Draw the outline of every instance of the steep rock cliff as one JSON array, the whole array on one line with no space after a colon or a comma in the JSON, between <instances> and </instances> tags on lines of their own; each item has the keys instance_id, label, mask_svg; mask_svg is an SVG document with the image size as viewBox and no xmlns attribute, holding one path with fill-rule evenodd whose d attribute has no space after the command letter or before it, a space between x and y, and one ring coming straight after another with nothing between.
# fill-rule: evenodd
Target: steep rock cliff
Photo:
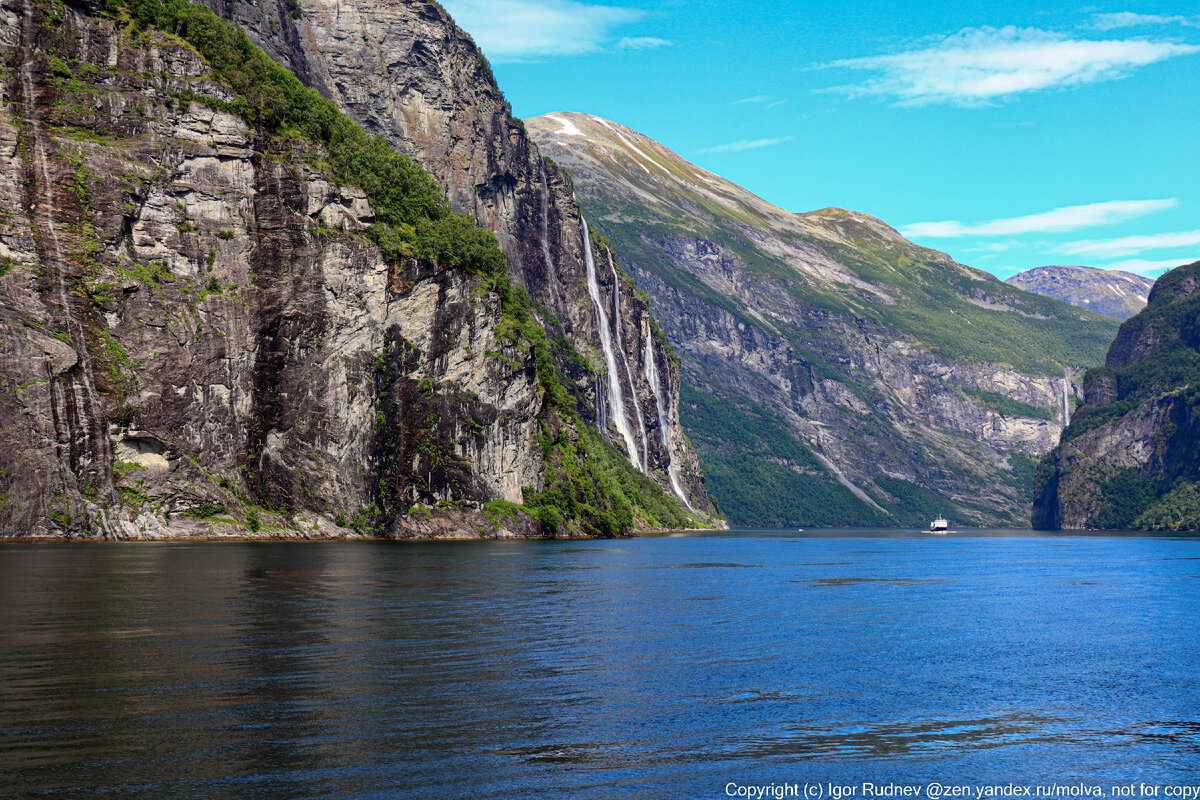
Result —
<instances>
[{"instance_id":1,"label":"steep rock cliff","mask_svg":"<svg viewBox=\"0 0 1200 800\"><path fill-rule=\"evenodd\" d=\"M103 536L125 538L203 535L336 536L517 535L619 533L640 517L609 488L622 469L600 467L605 454L556 395L557 377L539 360L536 342L545 340L502 281L420 255L378 231L377 211L362 190L337 182L322 144L245 121L260 112L232 91L187 42L87 8L9 0L0 6L4 112L0 124L0 447L0 536ZM530 500L525 488L560 499L536 519L510 504ZM200 20L201 33L216 31L211 41L234 42L233 32Z\"/></svg>"},{"instance_id":2,"label":"steep rock cliff","mask_svg":"<svg viewBox=\"0 0 1200 800\"><path fill-rule=\"evenodd\" d=\"M1126 320L1141 311L1146 305L1149 293L1154 283L1153 279L1132 273L1081 266L1052 265L1030 269L1006 279L1006 283L1031 292L1066 302L1072 305L1121 320Z\"/></svg>"},{"instance_id":3,"label":"steep rock cliff","mask_svg":"<svg viewBox=\"0 0 1200 800\"><path fill-rule=\"evenodd\" d=\"M265 50L330 99L371 133L385 136L439 179L454 210L470 214L495 233L508 256L512 277L526 287L553 342L558 365L573 378L584 416L640 470L701 515L711 510L698 458L678 424L679 380L677 361L632 282L608 266L609 253L589 241L595 276L589 282L583 220L570 179L541 155L497 87L485 56L437 3L426 0L379 0L350 4L327 0L265 0L205 0L216 12L242 26ZM610 330L600 330L606 314Z\"/></svg>"},{"instance_id":4,"label":"steep rock cliff","mask_svg":"<svg viewBox=\"0 0 1200 800\"><path fill-rule=\"evenodd\" d=\"M1005 285L987 274L956 263L945 254L916 246L876 218L835 208L794 215L681 158L658 143L619 124L584 114L558 113L525 121L542 150L572 173L580 201L597 228L613 241L625 267L652 300L656 316L684 360L685 388L681 413L702 457L712 491L735 523L818 524L919 524L942 512L961 525L1025 524L1032 495L1034 460L1052 448L1080 391L1076 375L1099 361L1117 323Z\"/></svg>"},{"instance_id":5,"label":"steep rock cliff","mask_svg":"<svg viewBox=\"0 0 1200 800\"><path fill-rule=\"evenodd\" d=\"M1041 529L1200 529L1200 266L1199 262L1176 269L1157 279L1145 309L1122 326L1103 367L1091 370L1085 376L1085 400L1057 447L1038 468L1038 495L1033 514L1034 526Z\"/></svg>"}]
</instances>

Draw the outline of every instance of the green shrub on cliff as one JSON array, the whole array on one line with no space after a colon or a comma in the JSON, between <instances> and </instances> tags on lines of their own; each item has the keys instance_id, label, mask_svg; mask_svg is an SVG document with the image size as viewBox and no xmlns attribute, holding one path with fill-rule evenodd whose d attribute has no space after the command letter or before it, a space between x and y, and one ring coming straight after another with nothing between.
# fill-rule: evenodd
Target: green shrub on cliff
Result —
<instances>
[{"instance_id":1,"label":"green shrub on cliff","mask_svg":"<svg viewBox=\"0 0 1200 800\"><path fill-rule=\"evenodd\" d=\"M1133 524L1135 529L1156 530L1200 530L1200 483L1184 482L1178 485L1138 517Z\"/></svg>"},{"instance_id":2,"label":"green shrub on cliff","mask_svg":"<svg viewBox=\"0 0 1200 800\"><path fill-rule=\"evenodd\" d=\"M1155 500L1155 481L1138 474L1136 469L1129 467L1121 467L1100 485L1101 492L1099 508L1092 521L1096 528L1111 530L1131 529L1135 521Z\"/></svg>"},{"instance_id":3,"label":"green shrub on cliff","mask_svg":"<svg viewBox=\"0 0 1200 800\"><path fill-rule=\"evenodd\" d=\"M1004 415L1008 416L1050 420L1055 419L1055 412L1049 409L1029 404L1012 398L999 392L977 389L972 387L960 386L961 390L968 395L978 399L991 408Z\"/></svg>"},{"instance_id":4,"label":"green shrub on cliff","mask_svg":"<svg viewBox=\"0 0 1200 800\"><path fill-rule=\"evenodd\" d=\"M458 214L449 214L428 225L421 233L418 249L418 255L433 259L440 263L456 265L479 274L495 276L506 275L507 264L505 255L499 248L494 234L476 226L469 216Z\"/></svg>"}]
</instances>

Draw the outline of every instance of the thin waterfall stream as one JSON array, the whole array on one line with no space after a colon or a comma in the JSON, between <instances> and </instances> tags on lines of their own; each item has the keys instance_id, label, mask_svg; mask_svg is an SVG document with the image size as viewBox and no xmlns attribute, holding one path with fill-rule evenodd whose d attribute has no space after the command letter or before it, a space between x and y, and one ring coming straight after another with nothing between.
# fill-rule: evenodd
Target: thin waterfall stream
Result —
<instances>
[{"instance_id":1,"label":"thin waterfall stream","mask_svg":"<svg viewBox=\"0 0 1200 800\"><path fill-rule=\"evenodd\" d=\"M647 330L645 337L646 344L644 356L646 375L655 401L661 438L667 453L667 471L672 487L676 494L690 510L694 510L686 493L683 489L678 474L678 468L673 459L673 435L664 405L664 393L661 387L661 381L655 360L652 331Z\"/></svg>"},{"instance_id":2,"label":"thin waterfall stream","mask_svg":"<svg viewBox=\"0 0 1200 800\"><path fill-rule=\"evenodd\" d=\"M649 472L648 439L636 386L623 341L620 305L620 283L613 259L611 250L607 250L607 257L613 279L614 326L616 333L616 352L620 355L631 392L631 398L633 402L642 446L640 470L644 472Z\"/></svg>"},{"instance_id":3,"label":"thin waterfall stream","mask_svg":"<svg viewBox=\"0 0 1200 800\"><path fill-rule=\"evenodd\" d=\"M80 360L79 379L91 408L100 409L100 401L91 380L93 364L82 326L72 315L63 272L67 264L54 219L53 185L48 165L47 148L43 128L38 115L32 75L32 64L34 57L34 26L33 5L31 0L24 0L22 19L22 43L25 54L19 70L25 109L24 120L32 139L31 154L40 175L45 202L34 204L42 207L43 223L54 253L53 271L58 302L62 309L63 319L70 345L77 353ZM101 450L100 464L95 465L108 483L108 439L105 431L89 430L88 436Z\"/></svg>"},{"instance_id":4,"label":"thin waterfall stream","mask_svg":"<svg viewBox=\"0 0 1200 800\"><path fill-rule=\"evenodd\" d=\"M641 469L638 463L639 448L625 410L623 392L617 371L617 364L608 317L600 294L595 264L591 249L590 234L586 219L581 217L582 224L583 246L587 277L588 290L597 314L598 330L607 370L607 385L611 418L618 432L625 441L630 462Z\"/></svg>"}]
</instances>

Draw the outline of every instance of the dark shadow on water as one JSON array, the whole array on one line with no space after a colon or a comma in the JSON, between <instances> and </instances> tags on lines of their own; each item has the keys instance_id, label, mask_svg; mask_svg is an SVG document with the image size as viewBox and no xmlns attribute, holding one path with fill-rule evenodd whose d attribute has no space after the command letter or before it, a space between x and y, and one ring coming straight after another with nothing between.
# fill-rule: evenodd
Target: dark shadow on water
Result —
<instances>
[{"instance_id":1,"label":"dark shadow on water","mask_svg":"<svg viewBox=\"0 0 1200 800\"><path fill-rule=\"evenodd\" d=\"M951 581L942 579L904 578L835 577L834 577L832 578L816 578L804 580L793 580L789 582L812 586L825 587L838 587L853 586L863 584L887 584L897 586L933 585L951 583Z\"/></svg>"},{"instance_id":2,"label":"dark shadow on water","mask_svg":"<svg viewBox=\"0 0 1200 800\"><path fill-rule=\"evenodd\" d=\"M786 727L774 734L748 737L724 744L719 757L758 758L780 756L841 758L854 759L927 755L946 750L979 749L1034 742L1054 742L1056 737L1046 729L1062 724L1062 719L1018 714L1008 714L987 717L963 719L951 718L935 719L914 723L908 721Z\"/></svg>"}]
</instances>

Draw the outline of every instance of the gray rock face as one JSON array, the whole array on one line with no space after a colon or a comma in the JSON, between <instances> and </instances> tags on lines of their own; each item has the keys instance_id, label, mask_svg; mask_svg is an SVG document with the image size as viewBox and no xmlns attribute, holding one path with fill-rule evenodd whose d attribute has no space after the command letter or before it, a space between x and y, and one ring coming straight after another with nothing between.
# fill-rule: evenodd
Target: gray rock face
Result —
<instances>
[{"instance_id":1,"label":"gray rock face","mask_svg":"<svg viewBox=\"0 0 1200 800\"><path fill-rule=\"evenodd\" d=\"M319 536L539 535L538 523L520 514L492 519L480 510L485 500L521 501L521 486L541 487L544 465L537 439L544 398L532 352L501 332L501 302L474 277L421 260L390 264L361 232L374 218L362 192L332 183L319 167L323 154L310 143L265 138L234 115L177 97L231 99L195 52L153 31L136 39L106 19L10 0L1 6L0 44L18 68L0 75L5 112L0 118L0 524L0 536L43 537ZM445 513L404 515L411 505Z\"/></svg>"},{"instance_id":2,"label":"gray rock face","mask_svg":"<svg viewBox=\"0 0 1200 800\"><path fill-rule=\"evenodd\" d=\"M1017 274L1004 281L1009 284L1031 292L1066 302L1072 305L1121 320L1126 320L1145 308L1154 279L1122 271L1097 269L1092 267L1055 265L1035 268Z\"/></svg>"},{"instance_id":3,"label":"gray rock face","mask_svg":"<svg viewBox=\"0 0 1200 800\"><path fill-rule=\"evenodd\" d=\"M782 467L828 498L816 506L781 508L774 524L914 523L944 510L963 525L1027 524L1034 460L1053 447L1080 392L1082 367L1099 362L1116 326L1113 322L1006 286L985 273L957 264L945 254L912 245L879 219L836 208L793 215L688 162L658 143L614 122L583 114L557 113L525 121L542 151L571 171L580 200L596 228L612 239L639 287L649 295L667 337L683 357L685 379L697 397L691 433L701 448L717 499L730 511L721 487L743 490L745 469L767 462ZM727 435L711 414L716 407L737 408L731 419L760 418L776 427ZM733 522L761 524L751 508ZM842 509L831 517L787 516L822 513L827 508ZM794 479L778 470L780 486Z\"/></svg>"},{"instance_id":4,"label":"gray rock face","mask_svg":"<svg viewBox=\"0 0 1200 800\"><path fill-rule=\"evenodd\" d=\"M565 359L559 363L575 380L586 419L599 427L616 447L630 450L611 422L620 413L635 423L634 461L646 452L644 471L669 492L678 493L694 510L711 511L700 464L685 435L671 435L678 420L679 380L677 362L664 340L653 336L656 325L631 281L614 279L607 269L598 270L602 300L609 309L619 307L623 357L618 378L622 385L623 408L619 413L604 385L605 362L596 313L587 290L581 215L570 179L552 164L546 165L494 82L487 61L471 40L436 3L425 0L375 0L350 4L328 0L300 0L301 18L292 20L284 0L205 0L214 11L242 26L256 43L337 104L370 132L382 136L423 165L441 182L454 210L473 215L481 225L495 232L509 258L511 273L547 313L542 320L553 340L558 337L585 358L592 369L578 371ZM659 420L650 375L657 371L666 414ZM606 266L607 254L593 244L593 258Z\"/></svg>"}]
</instances>

